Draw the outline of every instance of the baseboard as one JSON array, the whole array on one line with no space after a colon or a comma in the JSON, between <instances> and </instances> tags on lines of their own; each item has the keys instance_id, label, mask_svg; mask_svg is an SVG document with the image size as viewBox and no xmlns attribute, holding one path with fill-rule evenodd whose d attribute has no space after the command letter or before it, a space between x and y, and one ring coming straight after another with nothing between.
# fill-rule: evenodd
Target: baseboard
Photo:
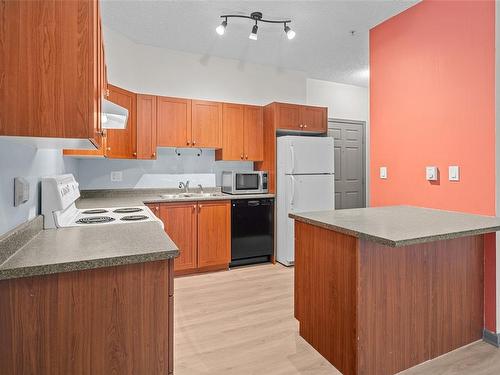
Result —
<instances>
[{"instance_id":1,"label":"baseboard","mask_svg":"<svg viewBox=\"0 0 500 375\"><path fill-rule=\"evenodd\" d=\"M497 346L495 347L500 347L500 333L494 333L486 329L484 329L483 332L483 341L492 345Z\"/></svg>"}]
</instances>

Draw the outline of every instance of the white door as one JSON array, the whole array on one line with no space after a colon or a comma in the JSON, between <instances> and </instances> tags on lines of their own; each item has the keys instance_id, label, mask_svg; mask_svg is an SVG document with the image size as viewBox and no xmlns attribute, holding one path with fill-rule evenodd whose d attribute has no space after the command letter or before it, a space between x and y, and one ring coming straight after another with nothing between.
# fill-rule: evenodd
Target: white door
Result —
<instances>
[{"instance_id":1,"label":"white door","mask_svg":"<svg viewBox=\"0 0 500 375\"><path fill-rule=\"evenodd\" d=\"M278 169L279 173L290 174L329 174L334 173L334 140L330 137L315 137L293 136L278 137Z\"/></svg>"},{"instance_id":2,"label":"white door","mask_svg":"<svg viewBox=\"0 0 500 375\"><path fill-rule=\"evenodd\" d=\"M334 209L334 175L288 175L282 180L285 186L279 191L284 192L284 199L278 203L277 252L277 260L281 263L288 266L294 264L294 221L288 217L288 213L328 210Z\"/></svg>"}]
</instances>

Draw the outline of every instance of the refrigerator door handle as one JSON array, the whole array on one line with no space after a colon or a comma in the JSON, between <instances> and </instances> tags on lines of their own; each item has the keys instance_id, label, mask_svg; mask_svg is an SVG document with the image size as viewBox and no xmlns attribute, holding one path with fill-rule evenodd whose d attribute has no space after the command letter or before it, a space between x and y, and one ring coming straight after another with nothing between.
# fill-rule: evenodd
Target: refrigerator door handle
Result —
<instances>
[{"instance_id":1,"label":"refrigerator door handle","mask_svg":"<svg viewBox=\"0 0 500 375\"><path fill-rule=\"evenodd\" d=\"M295 165L295 155L293 143L289 145L291 146L290 147L291 163L291 172L289 173L293 174L294 173Z\"/></svg>"},{"instance_id":2,"label":"refrigerator door handle","mask_svg":"<svg viewBox=\"0 0 500 375\"><path fill-rule=\"evenodd\" d=\"M295 193L295 178L294 176L290 176L291 178L291 185L292 189L290 205L292 206L294 205Z\"/></svg>"}]
</instances>

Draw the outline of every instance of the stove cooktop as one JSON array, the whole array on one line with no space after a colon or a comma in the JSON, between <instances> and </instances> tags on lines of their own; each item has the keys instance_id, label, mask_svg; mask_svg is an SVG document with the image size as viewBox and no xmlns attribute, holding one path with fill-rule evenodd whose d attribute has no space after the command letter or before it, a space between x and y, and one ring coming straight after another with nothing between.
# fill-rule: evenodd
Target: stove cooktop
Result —
<instances>
[{"instance_id":1,"label":"stove cooktop","mask_svg":"<svg viewBox=\"0 0 500 375\"><path fill-rule=\"evenodd\" d=\"M110 222L115 221L115 219L111 217L107 216L93 216L89 217L84 217L76 221L77 224L98 224Z\"/></svg>"},{"instance_id":2,"label":"stove cooktop","mask_svg":"<svg viewBox=\"0 0 500 375\"><path fill-rule=\"evenodd\" d=\"M144 206L140 207L118 207L106 208L84 209L77 210L76 216L73 219L69 224L63 226L78 226L99 225L122 224L137 222L155 221L163 225L160 219L158 219L148 207Z\"/></svg>"}]
</instances>

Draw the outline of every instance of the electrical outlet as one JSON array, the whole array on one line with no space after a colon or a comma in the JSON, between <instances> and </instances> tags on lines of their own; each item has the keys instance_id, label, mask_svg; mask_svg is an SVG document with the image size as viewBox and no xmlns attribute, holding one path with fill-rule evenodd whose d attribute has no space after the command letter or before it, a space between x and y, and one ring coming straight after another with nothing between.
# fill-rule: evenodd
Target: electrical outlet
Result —
<instances>
[{"instance_id":1,"label":"electrical outlet","mask_svg":"<svg viewBox=\"0 0 500 375\"><path fill-rule=\"evenodd\" d=\"M426 180L431 181L437 181L438 179L438 168L435 166L427 166L426 169Z\"/></svg>"},{"instance_id":2,"label":"electrical outlet","mask_svg":"<svg viewBox=\"0 0 500 375\"><path fill-rule=\"evenodd\" d=\"M459 181L459 166L449 166L449 172L448 170L449 177L449 181Z\"/></svg>"},{"instance_id":3,"label":"electrical outlet","mask_svg":"<svg viewBox=\"0 0 500 375\"><path fill-rule=\"evenodd\" d=\"M112 182L121 182L123 179L123 172L121 171L112 171L110 175L110 178Z\"/></svg>"}]
</instances>

